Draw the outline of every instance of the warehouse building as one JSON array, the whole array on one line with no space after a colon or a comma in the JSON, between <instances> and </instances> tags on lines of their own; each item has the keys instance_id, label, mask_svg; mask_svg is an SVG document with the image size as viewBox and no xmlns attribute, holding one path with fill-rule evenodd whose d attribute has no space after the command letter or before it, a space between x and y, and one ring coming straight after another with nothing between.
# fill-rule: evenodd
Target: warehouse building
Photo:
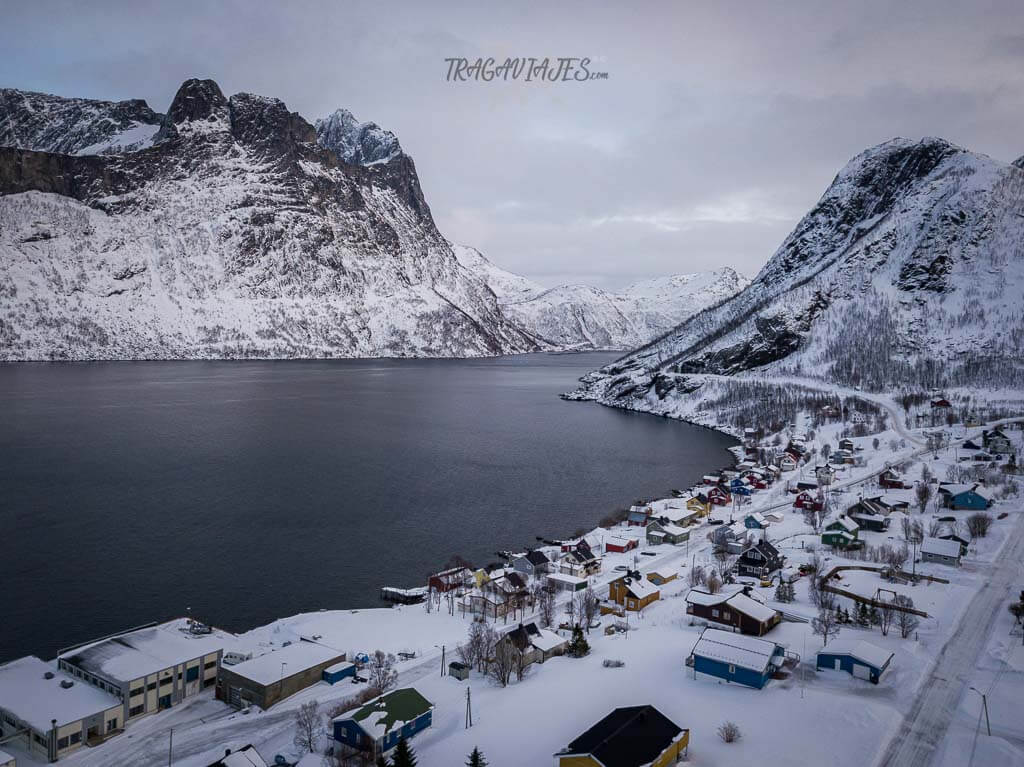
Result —
<instances>
[{"instance_id":1,"label":"warehouse building","mask_svg":"<svg viewBox=\"0 0 1024 767\"><path fill-rule=\"evenodd\" d=\"M265 710L279 701L321 681L324 677L324 671L346 660L345 653L315 642L302 640L231 667L222 667L217 677L216 697L238 708L254 705Z\"/></svg>"},{"instance_id":2,"label":"warehouse building","mask_svg":"<svg viewBox=\"0 0 1024 767\"><path fill-rule=\"evenodd\" d=\"M216 683L217 668L225 648L235 647L237 640L233 635L207 627L189 619L181 619L108 638L64 653L58 659L58 668L70 675L120 698L124 703L123 722L174 706Z\"/></svg>"},{"instance_id":3,"label":"warehouse building","mask_svg":"<svg viewBox=\"0 0 1024 767\"><path fill-rule=\"evenodd\" d=\"M36 657L29 656L0 665L0 738L22 746L35 757L51 762L75 751L85 744L96 745L121 732L124 726L122 701L117 697L72 677Z\"/></svg>"}]
</instances>

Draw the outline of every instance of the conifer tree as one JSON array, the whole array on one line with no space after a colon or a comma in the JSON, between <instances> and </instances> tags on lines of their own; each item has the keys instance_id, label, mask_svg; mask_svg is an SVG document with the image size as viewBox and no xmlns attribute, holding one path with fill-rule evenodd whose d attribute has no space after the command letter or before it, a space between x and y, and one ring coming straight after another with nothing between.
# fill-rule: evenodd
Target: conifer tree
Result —
<instances>
[{"instance_id":1,"label":"conifer tree","mask_svg":"<svg viewBox=\"0 0 1024 767\"><path fill-rule=\"evenodd\" d=\"M567 649L570 655L577 658L583 657L589 653L590 648L583 634L582 628L577 624L573 630L572 638Z\"/></svg>"},{"instance_id":2,"label":"conifer tree","mask_svg":"<svg viewBox=\"0 0 1024 767\"><path fill-rule=\"evenodd\" d=\"M416 767L417 761L414 753L408 744L405 738L401 737L398 742L392 761L392 767Z\"/></svg>"},{"instance_id":3,"label":"conifer tree","mask_svg":"<svg viewBox=\"0 0 1024 767\"><path fill-rule=\"evenodd\" d=\"M473 751L471 752L466 763L466 767L488 767L488 763L481 752L480 752L478 747L474 747Z\"/></svg>"}]
</instances>

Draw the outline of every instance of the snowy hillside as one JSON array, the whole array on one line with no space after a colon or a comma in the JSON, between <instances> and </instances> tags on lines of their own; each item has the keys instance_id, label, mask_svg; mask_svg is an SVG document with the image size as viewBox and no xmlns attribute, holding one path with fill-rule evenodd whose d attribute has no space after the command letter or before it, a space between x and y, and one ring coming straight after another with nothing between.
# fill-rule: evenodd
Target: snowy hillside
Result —
<instances>
[{"instance_id":1,"label":"snowy hillside","mask_svg":"<svg viewBox=\"0 0 1024 767\"><path fill-rule=\"evenodd\" d=\"M546 290L531 281L497 267L475 250L464 246L452 245L461 264L482 277L496 295L506 315L528 332L557 349L630 349L645 343L666 332L688 317L733 295L748 284L748 280L729 268L709 272L657 278L634 284L619 292L611 292L584 285L565 285Z\"/></svg>"},{"instance_id":2,"label":"snowy hillside","mask_svg":"<svg viewBox=\"0 0 1024 767\"><path fill-rule=\"evenodd\" d=\"M0 202L0 359L74 359L243 357L472 356L532 351L539 345L505 317L483 279L461 265L435 226L411 161L391 135L338 113L321 123L321 133L278 100L244 93L226 99L214 81L189 80L181 86L166 116L153 114L143 102L92 102L4 91L0 116ZM133 145L126 137L139 135L137 122L153 130Z\"/></svg>"},{"instance_id":3,"label":"snowy hillside","mask_svg":"<svg viewBox=\"0 0 1024 767\"><path fill-rule=\"evenodd\" d=\"M759 377L799 377L883 391L909 387L1019 384L1024 338L1024 170L965 150L940 139L896 139L866 151L851 160L748 287L734 297L683 322L670 333L586 378L575 396L643 410L670 412L679 409L673 403L702 383L694 374L740 375L753 370Z\"/></svg>"}]
</instances>

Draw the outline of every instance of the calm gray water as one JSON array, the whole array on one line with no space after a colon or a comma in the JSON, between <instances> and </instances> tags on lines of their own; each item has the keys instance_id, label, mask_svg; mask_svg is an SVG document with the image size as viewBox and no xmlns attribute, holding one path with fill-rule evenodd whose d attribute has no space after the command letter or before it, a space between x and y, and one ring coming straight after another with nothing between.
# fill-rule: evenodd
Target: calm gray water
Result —
<instances>
[{"instance_id":1,"label":"calm gray water","mask_svg":"<svg viewBox=\"0 0 1024 767\"><path fill-rule=\"evenodd\" d=\"M0 661L31 652L50 658L59 647L186 611L230 630L242 630L299 611L376 605L380 585L416 586L455 553L483 565L496 550L528 546L538 536L561 537L642 496L649 497L691 484L707 470L729 463L729 437L678 422L558 399L581 375L612 359L610 354L538 355L471 361L361 361L197 362L0 365L0 591L3 597Z\"/></svg>"}]
</instances>

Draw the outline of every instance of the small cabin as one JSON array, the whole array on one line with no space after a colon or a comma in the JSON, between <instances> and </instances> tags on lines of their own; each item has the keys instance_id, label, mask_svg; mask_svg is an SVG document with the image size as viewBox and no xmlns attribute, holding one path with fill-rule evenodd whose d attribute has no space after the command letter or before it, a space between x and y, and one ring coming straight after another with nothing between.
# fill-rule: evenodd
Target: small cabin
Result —
<instances>
[{"instance_id":1,"label":"small cabin","mask_svg":"<svg viewBox=\"0 0 1024 767\"><path fill-rule=\"evenodd\" d=\"M845 671L855 677L877 685L882 675L889 666L894 654L864 640L851 640L835 639L818 652L816 660L816 669L821 670Z\"/></svg>"}]
</instances>

